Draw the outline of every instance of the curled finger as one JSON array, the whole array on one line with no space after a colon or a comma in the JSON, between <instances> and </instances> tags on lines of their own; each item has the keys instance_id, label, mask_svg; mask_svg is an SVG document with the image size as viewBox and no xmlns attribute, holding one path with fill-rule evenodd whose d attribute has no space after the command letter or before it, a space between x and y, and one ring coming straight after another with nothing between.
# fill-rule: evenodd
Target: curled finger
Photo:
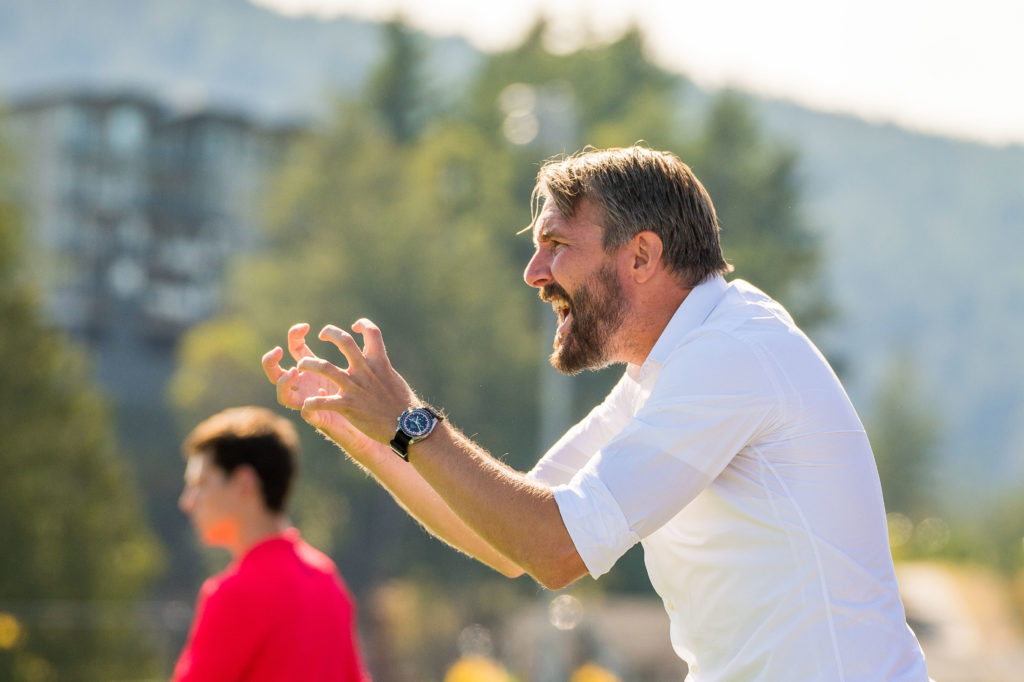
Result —
<instances>
[{"instance_id":1,"label":"curled finger","mask_svg":"<svg viewBox=\"0 0 1024 682\"><path fill-rule=\"evenodd\" d=\"M303 402L301 409L302 418L308 421L313 414L319 411L328 411L341 412L343 406L344 396L336 394L334 395L320 395L307 397Z\"/></svg>"},{"instance_id":2,"label":"curled finger","mask_svg":"<svg viewBox=\"0 0 1024 682\"><path fill-rule=\"evenodd\" d=\"M365 360L362 352L352 335L334 325L326 325L321 331L319 335L320 339L331 343L337 347L347 360L350 368L362 366Z\"/></svg>"},{"instance_id":3,"label":"curled finger","mask_svg":"<svg viewBox=\"0 0 1024 682\"><path fill-rule=\"evenodd\" d=\"M370 320L366 318L361 318L354 323L352 329L363 336L364 350L365 357L370 358L375 358L387 360L387 355L381 332L378 326Z\"/></svg>"},{"instance_id":4,"label":"curled finger","mask_svg":"<svg viewBox=\"0 0 1024 682\"><path fill-rule=\"evenodd\" d=\"M280 361L283 357L283 350L279 345L263 355L261 360L261 364L266 376L271 383L277 384L279 380L285 373L280 365Z\"/></svg>"},{"instance_id":5,"label":"curled finger","mask_svg":"<svg viewBox=\"0 0 1024 682\"><path fill-rule=\"evenodd\" d=\"M317 357L307 357L301 359L297 365L297 369L304 372L310 372L326 378L340 388L344 388L349 381L349 375L347 371L340 368L328 361Z\"/></svg>"},{"instance_id":6,"label":"curled finger","mask_svg":"<svg viewBox=\"0 0 1024 682\"><path fill-rule=\"evenodd\" d=\"M292 326L288 331L287 337L289 353L296 362L303 358L308 357L315 356L306 343L305 337L311 327L308 323L299 323Z\"/></svg>"}]
</instances>

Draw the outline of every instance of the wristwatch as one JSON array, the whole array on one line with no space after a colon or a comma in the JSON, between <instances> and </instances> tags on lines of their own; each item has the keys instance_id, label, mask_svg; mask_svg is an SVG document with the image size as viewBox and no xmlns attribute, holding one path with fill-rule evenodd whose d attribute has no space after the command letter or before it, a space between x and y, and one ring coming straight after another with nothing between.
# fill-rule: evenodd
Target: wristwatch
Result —
<instances>
[{"instance_id":1,"label":"wristwatch","mask_svg":"<svg viewBox=\"0 0 1024 682\"><path fill-rule=\"evenodd\" d=\"M405 410L398 418L398 428L394 438L390 443L392 450L403 459L408 461L408 446L427 437L432 432L436 425L443 417L428 407L419 407Z\"/></svg>"}]
</instances>

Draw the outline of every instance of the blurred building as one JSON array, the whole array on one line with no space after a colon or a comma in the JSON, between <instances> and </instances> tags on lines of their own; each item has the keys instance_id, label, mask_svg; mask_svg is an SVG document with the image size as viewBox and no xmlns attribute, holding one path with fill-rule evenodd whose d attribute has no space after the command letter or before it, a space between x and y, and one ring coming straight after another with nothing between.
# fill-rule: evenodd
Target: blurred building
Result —
<instances>
[{"instance_id":1,"label":"blurred building","mask_svg":"<svg viewBox=\"0 0 1024 682\"><path fill-rule=\"evenodd\" d=\"M134 93L61 93L17 101L7 114L7 129L24 170L22 189L29 227L36 242L37 268L48 314L57 325L94 343L127 329L154 342L173 342L182 331L216 312L222 302L224 266L230 256L255 246L259 232L259 200L281 155L290 130L264 126L239 113L208 110L179 114L150 97Z\"/></svg>"},{"instance_id":2,"label":"blurred building","mask_svg":"<svg viewBox=\"0 0 1024 682\"><path fill-rule=\"evenodd\" d=\"M97 336L109 325L117 302L140 292L142 272L139 264L150 243L148 217L150 144L162 112L155 102L136 96L101 97L68 95L23 101L8 113L5 127L19 157L23 184L19 189L25 205L29 233L36 243L30 252L49 317L61 327L75 334Z\"/></svg>"},{"instance_id":3,"label":"blurred building","mask_svg":"<svg viewBox=\"0 0 1024 682\"><path fill-rule=\"evenodd\" d=\"M231 257L259 244L261 200L297 126L266 125L242 113L208 109L181 112L148 95L135 92L59 92L14 101L6 111L2 128L21 169L19 187L30 240L31 263L49 320L91 349L99 381L115 400L123 435L130 441L153 425L167 423L163 392L173 367L175 344L186 329L220 311L224 299L226 266Z\"/></svg>"}]
</instances>

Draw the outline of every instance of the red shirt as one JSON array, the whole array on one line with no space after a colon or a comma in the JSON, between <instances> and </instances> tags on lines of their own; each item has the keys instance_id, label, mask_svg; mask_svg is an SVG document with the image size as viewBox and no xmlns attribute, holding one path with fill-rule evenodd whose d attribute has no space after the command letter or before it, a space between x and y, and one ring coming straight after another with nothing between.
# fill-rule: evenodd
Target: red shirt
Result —
<instances>
[{"instance_id":1,"label":"red shirt","mask_svg":"<svg viewBox=\"0 0 1024 682\"><path fill-rule=\"evenodd\" d=\"M332 560L303 541L296 529L289 529L254 546L240 559L206 581L201 589L189 638L175 668L172 682L363 682L369 680L359 654L354 602Z\"/></svg>"}]
</instances>

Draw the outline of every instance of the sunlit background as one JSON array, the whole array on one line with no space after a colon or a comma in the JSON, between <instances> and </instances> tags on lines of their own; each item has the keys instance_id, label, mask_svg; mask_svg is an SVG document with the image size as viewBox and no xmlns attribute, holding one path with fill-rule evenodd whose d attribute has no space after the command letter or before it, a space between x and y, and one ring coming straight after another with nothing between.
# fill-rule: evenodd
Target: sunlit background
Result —
<instances>
[{"instance_id":1,"label":"sunlit background","mask_svg":"<svg viewBox=\"0 0 1024 682\"><path fill-rule=\"evenodd\" d=\"M690 2L347 2L340 0L111 0L98 6L69 0L0 0L0 400L0 680L165 680L184 640L198 587L227 557L200 549L175 503L181 484L180 438L199 419L230 404L275 404L257 360L296 321L346 324L365 314L382 325L393 361L418 390L494 452L522 470L608 390L616 370L566 380L545 365L554 323L520 278L531 244L516 232L529 220L529 194L539 161L561 152L642 141L678 153L707 185L722 218L725 253L741 276L783 301L837 368L871 436L885 493L892 549L910 624L921 639L935 680L1010 682L1024 669L1024 358L1024 173L1023 4L993 0L817 2L809 0ZM292 514L308 540L333 556L358 598L364 649L376 682L638 682L683 679L685 668L668 646L668 621L634 548L609 575L551 594L527 579L506 580L428 538L387 495L306 428L303 471Z\"/></svg>"},{"instance_id":2,"label":"sunlit background","mask_svg":"<svg viewBox=\"0 0 1024 682\"><path fill-rule=\"evenodd\" d=\"M461 36L483 50L509 49L523 38L539 14L548 18L553 30L549 45L553 50L570 51L592 40L611 40L632 24L643 32L651 58L667 69L683 73L700 85L712 88L731 86L762 95L787 99L818 109L853 114L877 121L894 122L911 129L997 143L1024 143L1024 89L1017 87L1024 51L1018 32L1024 24L1024 4L1010 0L878 0L821 2L805 0L695 2L691 0L574 0L477 3L470 0L376 0L255 0L259 4L291 15L350 16L386 21L397 13L432 36Z\"/></svg>"}]
</instances>

